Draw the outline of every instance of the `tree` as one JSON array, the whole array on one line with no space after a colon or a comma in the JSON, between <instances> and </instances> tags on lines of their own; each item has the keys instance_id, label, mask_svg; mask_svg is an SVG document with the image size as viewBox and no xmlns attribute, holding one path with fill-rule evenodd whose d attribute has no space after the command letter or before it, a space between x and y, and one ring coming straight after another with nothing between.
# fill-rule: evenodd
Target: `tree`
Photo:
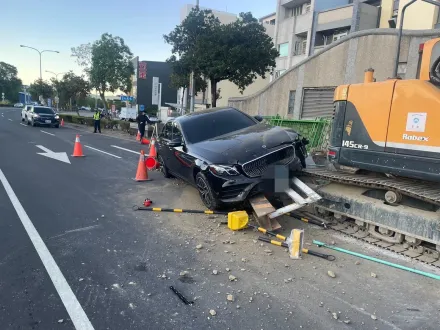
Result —
<instances>
[{"instance_id":1,"label":"tree","mask_svg":"<svg viewBox=\"0 0 440 330\"><path fill-rule=\"evenodd\" d=\"M4 93L6 99L12 102L18 101L18 97L22 87L22 82L17 76L18 72L16 67L4 62L0 62L0 93Z\"/></svg>"},{"instance_id":2,"label":"tree","mask_svg":"<svg viewBox=\"0 0 440 330\"><path fill-rule=\"evenodd\" d=\"M91 43L86 43L88 44L82 44L76 47L71 47L72 56L75 57L78 65L84 68L85 72L88 73L92 64L92 47Z\"/></svg>"},{"instance_id":3,"label":"tree","mask_svg":"<svg viewBox=\"0 0 440 330\"><path fill-rule=\"evenodd\" d=\"M78 105L79 100L84 100L90 92L90 86L89 82L85 80L83 76L79 76L75 75L71 70L63 76L62 80L59 81L55 79L52 79L52 83L56 90L59 98L59 103L64 106L68 105L70 110L72 105Z\"/></svg>"},{"instance_id":4,"label":"tree","mask_svg":"<svg viewBox=\"0 0 440 330\"><path fill-rule=\"evenodd\" d=\"M31 95L34 100L38 100L41 95L44 99L45 99L53 97L54 93L54 89L51 84L43 80L39 79L38 79L33 83L31 84L28 91Z\"/></svg>"},{"instance_id":5,"label":"tree","mask_svg":"<svg viewBox=\"0 0 440 330\"><path fill-rule=\"evenodd\" d=\"M265 29L251 13L241 13L236 21L222 26L210 11L193 9L184 21L169 34L164 37L166 42L172 45L172 52L184 57L189 62L191 67L210 80L211 90L212 106L216 107L217 83L223 80L228 80L236 84L241 92L259 76L265 78L265 74L275 66L275 59L278 55L270 36L265 33Z\"/></svg>"},{"instance_id":6,"label":"tree","mask_svg":"<svg viewBox=\"0 0 440 330\"><path fill-rule=\"evenodd\" d=\"M105 92L109 91L114 92L120 90L127 94L131 90L132 84L132 77L134 70L131 60L133 55L128 47L122 38L106 33L101 36L101 38L93 43L91 51L91 64L89 72L90 83L98 92L105 107L106 104L105 97Z\"/></svg>"}]
</instances>

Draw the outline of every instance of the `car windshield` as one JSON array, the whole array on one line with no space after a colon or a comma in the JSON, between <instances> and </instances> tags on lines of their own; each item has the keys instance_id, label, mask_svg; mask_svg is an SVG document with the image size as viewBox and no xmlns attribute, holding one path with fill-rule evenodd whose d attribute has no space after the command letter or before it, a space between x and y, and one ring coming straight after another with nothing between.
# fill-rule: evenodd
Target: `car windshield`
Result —
<instances>
[{"instance_id":1,"label":"car windshield","mask_svg":"<svg viewBox=\"0 0 440 330\"><path fill-rule=\"evenodd\" d=\"M228 109L215 112L198 115L194 115L187 121L182 122L182 129L185 135L186 141L190 143L196 143L217 137L249 127L258 124L252 118L237 110L233 109Z\"/></svg>"},{"instance_id":2,"label":"car windshield","mask_svg":"<svg viewBox=\"0 0 440 330\"><path fill-rule=\"evenodd\" d=\"M53 110L49 108L39 107L35 107L34 110L35 113L46 114L54 114Z\"/></svg>"}]
</instances>

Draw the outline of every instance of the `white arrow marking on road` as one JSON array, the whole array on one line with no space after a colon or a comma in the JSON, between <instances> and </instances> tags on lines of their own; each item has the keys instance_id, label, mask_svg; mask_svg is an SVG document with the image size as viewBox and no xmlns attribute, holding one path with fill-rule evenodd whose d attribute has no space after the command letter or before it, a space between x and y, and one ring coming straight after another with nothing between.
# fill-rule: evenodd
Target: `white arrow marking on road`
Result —
<instances>
[{"instance_id":1,"label":"white arrow marking on road","mask_svg":"<svg viewBox=\"0 0 440 330\"><path fill-rule=\"evenodd\" d=\"M54 152L40 145L36 145L36 147L37 147L44 151L44 153L38 153L36 154L42 155L46 157L58 160L66 163L71 164L66 152Z\"/></svg>"},{"instance_id":2,"label":"white arrow marking on road","mask_svg":"<svg viewBox=\"0 0 440 330\"><path fill-rule=\"evenodd\" d=\"M129 149L128 149L114 145L111 145L111 147L117 148L123 150L133 153L137 155L141 154L139 153L141 152L136 152Z\"/></svg>"},{"instance_id":3,"label":"white arrow marking on road","mask_svg":"<svg viewBox=\"0 0 440 330\"><path fill-rule=\"evenodd\" d=\"M39 131L49 135L54 136L56 135L42 130Z\"/></svg>"}]
</instances>

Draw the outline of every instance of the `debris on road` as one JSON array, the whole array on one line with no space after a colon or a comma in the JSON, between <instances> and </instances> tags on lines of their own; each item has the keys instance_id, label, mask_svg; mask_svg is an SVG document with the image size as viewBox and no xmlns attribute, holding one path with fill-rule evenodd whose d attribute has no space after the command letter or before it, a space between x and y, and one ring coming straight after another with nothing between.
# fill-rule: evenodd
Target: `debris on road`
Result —
<instances>
[{"instance_id":1,"label":"debris on road","mask_svg":"<svg viewBox=\"0 0 440 330\"><path fill-rule=\"evenodd\" d=\"M373 313L371 316L371 319L376 320L377 320L377 318Z\"/></svg>"},{"instance_id":2,"label":"debris on road","mask_svg":"<svg viewBox=\"0 0 440 330\"><path fill-rule=\"evenodd\" d=\"M336 276L334 272L329 270L327 273L329 277L335 278Z\"/></svg>"},{"instance_id":3,"label":"debris on road","mask_svg":"<svg viewBox=\"0 0 440 330\"><path fill-rule=\"evenodd\" d=\"M377 275L375 273L371 272L371 277L376 278L377 278Z\"/></svg>"},{"instance_id":4,"label":"debris on road","mask_svg":"<svg viewBox=\"0 0 440 330\"><path fill-rule=\"evenodd\" d=\"M189 301L176 289L172 286L170 286L170 288L173 292L174 293L177 295L179 299L187 305L193 305L194 303L193 301Z\"/></svg>"},{"instance_id":5,"label":"debris on road","mask_svg":"<svg viewBox=\"0 0 440 330\"><path fill-rule=\"evenodd\" d=\"M196 247L196 249L200 250L201 249L203 248L202 244L198 244Z\"/></svg>"},{"instance_id":6,"label":"debris on road","mask_svg":"<svg viewBox=\"0 0 440 330\"><path fill-rule=\"evenodd\" d=\"M235 297L233 295L229 294L227 296L227 300L231 302L235 301Z\"/></svg>"},{"instance_id":7,"label":"debris on road","mask_svg":"<svg viewBox=\"0 0 440 330\"><path fill-rule=\"evenodd\" d=\"M217 314L215 310L211 309L209 312L211 316L215 316Z\"/></svg>"},{"instance_id":8,"label":"debris on road","mask_svg":"<svg viewBox=\"0 0 440 330\"><path fill-rule=\"evenodd\" d=\"M79 278L79 282L82 282L84 279L83 278Z\"/></svg>"},{"instance_id":9,"label":"debris on road","mask_svg":"<svg viewBox=\"0 0 440 330\"><path fill-rule=\"evenodd\" d=\"M218 274L218 270L215 269L212 271L213 275L217 275Z\"/></svg>"},{"instance_id":10,"label":"debris on road","mask_svg":"<svg viewBox=\"0 0 440 330\"><path fill-rule=\"evenodd\" d=\"M237 277L236 277L233 275L229 275L229 281L233 282L231 281L237 281Z\"/></svg>"},{"instance_id":11,"label":"debris on road","mask_svg":"<svg viewBox=\"0 0 440 330\"><path fill-rule=\"evenodd\" d=\"M332 315L335 320L338 320L338 314L334 312L333 311Z\"/></svg>"},{"instance_id":12,"label":"debris on road","mask_svg":"<svg viewBox=\"0 0 440 330\"><path fill-rule=\"evenodd\" d=\"M64 319L60 319L59 318L58 323L63 323L64 321Z\"/></svg>"}]
</instances>

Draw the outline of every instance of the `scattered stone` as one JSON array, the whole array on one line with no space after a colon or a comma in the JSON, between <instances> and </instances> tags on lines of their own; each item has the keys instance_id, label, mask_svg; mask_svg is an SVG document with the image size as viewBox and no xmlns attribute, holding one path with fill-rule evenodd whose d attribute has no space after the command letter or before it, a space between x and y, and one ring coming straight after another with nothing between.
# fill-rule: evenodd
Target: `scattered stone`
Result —
<instances>
[{"instance_id":1,"label":"scattered stone","mask_svg":"<svg viewBox=\"0 0 440 330\"><path fill-rule=\"evenodd\" d=\"M333 278L337 277L336 276L334 272L329 270L327 273L328 275L329 276Z\"/></svg>"},{"instance_id":2,"label":"scattered stone","mask_svg":"<svg viewBox=\"0 0 440 330\"><path fill-rule=\"evenodd\" d=\"M238 305L237 304L236 309L240 309L240 305Z\"/></svg>"},{"instance_id":3,"label":"scattered stone","mask_svg":"<svg viewBox=\"0 0 440 330\"><path fill-rule=\"evenodd\" d=\"M344 320L345 325L346 324L350 324L351 322L351 321L347 319L348 320Z\"/></svg>"},{"instance_id":4,"label":"scattered stone","mask_svg":"<svg viewBox=\"0 0 440 330\"><path fill-rule=\"evenodd\" d=\"M268 254L272 254L273 252L273 251L269 249L265 249L264 252Z\"/></svg>"},{"instance_id":5,"label":"scattered stone","mask_svg":"<svg viewBox=\"0 0 440 330\"><path fill-rule=\"evenodd\" d=\"M102 215L101 214L101 218L104 218L106 216Z\"/></svg>"},{"instance_id":6,"label":"scattered stone","mask_svg":"<svg viewBox=\"0 0 440 330\"><path fill-rule=\"evenodd\" d=\"M235 297L233 295L229 294L227 296L227 300L232 302L235 301Z\"/></svg>"},{"instance_id":7,"label":"scattered stone","mask_svg":"<svg viewBox=\"0 0 440 330\"><path fill-rule=\"evenodd\" d=\"M249 300L249 302L252 302L253 301L253 297L250 297Z\"/></svg>"},{"instance_id":8,"label":"scattered stone","mask_svg":"<svg viewBox=\"0 0 440 330\"><path fill-rule=\"evenodd\" d=\"M211 309L209 312L211 316L215 316L217 314L215 310Z\"/></svg>"},{"instance_id":9,"label":"scattered stone","mask_svg":"<svg viewBox=\"0 0 440 330\"><path fill-rule=\"evenodd\" d=\"M258 243L258 241L254 239L252 240L254 244Z\"/></svg>"},{"instance_id":10,"label":"scattered stone","mask_svg":"<svg viewBox=\"0 0 440 330\"><path fill-rule=\"evenodd\" d=\"M245 263L246 261L247 263L247 259L246 258L242 258L241 261Z\"/></svg>"},{"instance_id":11,"label":"scattered stone","mask_svg":"<svg viewBox=\"0 0 440 330\"><path fill-rule=\"evenodd\" d=\"M189 272L187 271L182 271L181 273L180 271L180 276L183 277L190 275L189 274Z\"/></svg>"},{"instance_id":12,"label":"scattered stone","mask_svg":"<svg viewBox=\"0 0 440 330\"><path fill-rule=\"evenodd\" d=\"M320 302L319 305L319 307L323 307L324 303L322 302Z\"/></svg>"},{"instance_id":13,"label":"scattered stone","mask_svg":"<svg viewBox=\"0 0 440 330\"><path fill-rule=\"evenodd\" d=\"M218 274L218 270L215 269L211 272L215 275L217 275Z\"/></svg>"},{"instance_id":14,"label":"scattered stone","mask_svg":"<svg viewBox=\"0 0 440 330\"><path fill-rule=\"evenodd\" d=\"M135 307L135 305L133 303L129 303L129 307L132 309L136 308Z\"/></svg>"},{"instance_id":15,"label":"scattered stone","mask_svg":"<svg viewBox=\"0 0 440 330\"><path fill-rule=\"evenodd\" d=\"M226 268L226 271L229 272L231 270L228 268Z\"/></svg>"},{"instance_id":16,"label":"scattered stone","mask_svg":"<svg viewBox=\"0 0 440 330\"><path fill-rule=\"evenodd\" d=\"M285 264L284 267L288 268L290 266L287 264Z\"/></svg>"},{"instance_id":17,"label":"scattered stone","mask_svg":"<svg viewBox=\"0 0 440 330\"><path fill-rule=\"evenodd\" d=\"M58 323L63 323L64 321L64 319L60 319L59 318Z\"/></svg>"},{"instance_id":18,"label":"scattered stone","mask_svg":"<svg viewBox=\"0 0 440 330\"><path fill-rule=\"evenodd\" d=\"M132 285L136 285L136 283L134 282L130 282L127 284Z\"/></svg>"},{"instance_id":19,"label":"scattered stone","mask_svg":"<svg viewBox=\"0 0 440 330\"><path fill-rule=\"evenodd\" d=\"M371 272L371 277L376 278L377 278L377 275L375 273Z\"/></svg>"},{"instance_id":20,"label":"scattered stone","mask_svg":"<svg viewBox=\"0 0 440 330\"><path fill-rule=\"evenodd\" d=\"M237 281L237 278L233 275L229 275L229 281Z\"/></svg>"},{"instance_id":21,"label":"scattered stone","mask_svg":"<svg viewBox=\"0 0 440 330\"><path fill-rule=\"evenodd\" d=\"M333 318L336 320L338 319L338 314L336 313L332 313Z\"/></svg>"},{"instance_id":22,"label":"scattered stone","mask_svg":"<svg viewBox=\"0 0 440 330\"><path fill-rule=\"evenodd\" d=\"M79 280L81 283L84 279L83 278L79 278Z\"/></svg>"},{"instance_id":23,"label":"scattered stone","mask_svg":"<svg viewBox=\"0 0 440 330\"><path fill-rule=\"evenodd\" d=\"M336 244L335 241L331 241L331 245L335 245Z\"/></svg>"},{"instance_id":24,"label":"scattered stone","mask_svg":"<svg viewBox=\"0 0 440 330\"><path fill-rule=\"evenodd\" d=\"M371 316L371 319L376 320L377 320L377 318L373 313Z\"/></svg>"},{"instance_id":25,"label":"scattered stone","mask_svg":"<svg viewBox=\"0 0 440 330\"><path fill-rule=\"evenodd\" d=\"M201 249L203 248L202 244L198 244L196 247L196 249L200 250Z\"/></svg>"},{"instance_id":26,"label":"scattered stone","mask_svg":"<svg viewBox=\"0 0 440 330\"><path fill-rule=\"evenodd\" d=\"M361 262L357 261L356 260L355 265L360 265L360 263Z\"/></svg>"}]
</instances>

